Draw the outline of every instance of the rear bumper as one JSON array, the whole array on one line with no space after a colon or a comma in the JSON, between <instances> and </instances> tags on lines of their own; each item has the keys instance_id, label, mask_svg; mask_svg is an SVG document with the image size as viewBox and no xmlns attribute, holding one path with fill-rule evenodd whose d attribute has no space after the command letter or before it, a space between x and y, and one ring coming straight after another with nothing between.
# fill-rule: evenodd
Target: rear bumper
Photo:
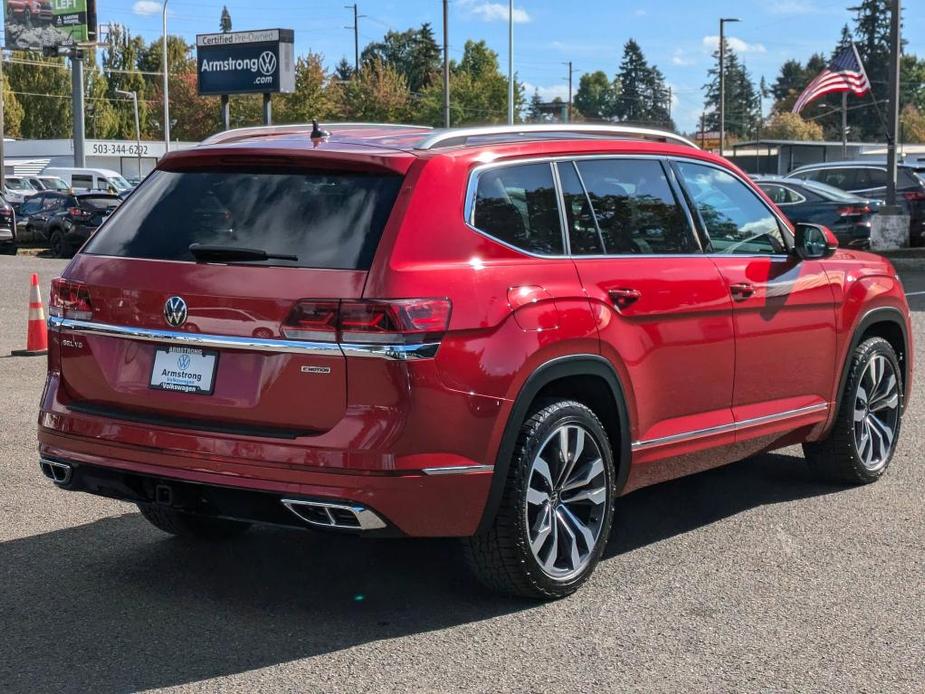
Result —
<instances>
[{"instance_id":1,"label":"rear bumper","mask_svg":"<svg viewBox=\"0 0 925 694\"><path fill-rule=\"evenodd\" d=\"M420 537L468 536L475 533L482 515L492 478L491 470L474 468L457 474L438 475L421 473L387 474L354 474L292 469L276 470L203 458L185 458L132 446L119 446L71 437L39 428L40 458L67 464L73 468L73 474L65 488L136 502L153 500L153 489L159 483L206 489L232 490L259 504L260 514L244 513L233 509L214 515L263 522L279 523L304 527L282 504L282 499L311 500L358 504L375 512L385 523L390 534ZM119 485L97 485L97 479L119 481ZM137 489L150 489L142 496Z\"/></svg>"}]
</instances>

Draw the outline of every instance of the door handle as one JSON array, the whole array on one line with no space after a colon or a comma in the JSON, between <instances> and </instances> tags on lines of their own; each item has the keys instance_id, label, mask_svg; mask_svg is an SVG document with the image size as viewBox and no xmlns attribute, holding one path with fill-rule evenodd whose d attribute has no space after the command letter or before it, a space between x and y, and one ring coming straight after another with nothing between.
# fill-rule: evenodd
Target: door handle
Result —
<instances>
[{"instance_id":1,"label":"door handle","mask_svg":"<svg viewBox=\"0 0 925 694\"><path fill-rule=\"evenodd\" d=\"M730 291L734 300L741 301L750 297L755 293L755 289L753 285L749 283L737 283L730 286Z\"/></svg>"},{"instance_id":2,"label":"door handle","mask_svg":"<svg viewBox=\"0 0 925 694\"><path fill-rule=\"evenodd\" d=\"M639 290L628 288L610 289L608 293L615 306L619 309L626 308L640 299L642 295Z\"/></svg>"}]
</instances>

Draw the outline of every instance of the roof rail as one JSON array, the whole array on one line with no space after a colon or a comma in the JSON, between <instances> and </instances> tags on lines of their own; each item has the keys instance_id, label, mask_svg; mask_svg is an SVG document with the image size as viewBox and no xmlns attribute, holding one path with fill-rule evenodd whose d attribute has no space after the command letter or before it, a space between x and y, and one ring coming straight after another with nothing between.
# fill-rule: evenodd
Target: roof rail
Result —
<instances>
[{"instance_id":1,"label":"roof rail","mask_svg":"<svg viewBox=\"0 0 925 694\"><path fill-rule=\"evenodd\" d=\"M200 144L215 144L249 137L268 136L312 130L312 123L306 124L296 124L246 127L231 129L217 133L203 140ZM335 128L342 130L359 129L387 129L406 130L410 129L425 130L433 130L430 126L403 124L395 124L360 122L336 122L332 123L320 123L321 127L328 130Z\"/></svg>"},{"instance_id":2,"label":"roof rail","mask_svg":"<svg viewBox=\"0 0 925 694\"><path fill-rule=\"evenodd\" d=\"M670 132L661 130L629 126L596 124L525 124L523 125L485 126L479 127L436 130L416 146L417 150L428 150L440 147L464 145L472 138L510 135L517 136L544 135L560 135L564 138L571 136L589 136L647 140L678 144L698 149L696 144L688 139Z\"/></svg>"}]
</instances>

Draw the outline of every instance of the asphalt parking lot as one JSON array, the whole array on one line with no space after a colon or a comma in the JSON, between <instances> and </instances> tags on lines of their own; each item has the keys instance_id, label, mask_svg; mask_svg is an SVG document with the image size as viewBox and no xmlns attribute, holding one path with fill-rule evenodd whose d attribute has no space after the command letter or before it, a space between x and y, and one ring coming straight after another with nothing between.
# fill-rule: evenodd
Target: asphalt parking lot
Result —
<instances>
[{"instance_id":1,"label":"asphalt parking lot","mask_svg":"<svg viewBox=\"0 0 925 694\"><path fill-rule=\"evenodd\" d=\"M9 358L9 350L23 346L29 273L40 272L43 292L67 262L20 255L0 258L0 404L0 692L93 691L99 693L161 688L191 691L383 691L412 690L547 691L675 690L922 691L925 674L925 403L921 376L925 363L925 269L903 273L914 313L918 371L897 454L883 481L863 488L827 487L811 480L798 449L789 449L635 493L621 500L607 555L587 586L574 597L548 605L501 598L485 593L467 577L452 541L379 541L260 527L233 543L204 548L172 539L149 526L131 505L58 491L38 473L34 424L46 366L43 358Z\"/></svg>"}]
</instances>

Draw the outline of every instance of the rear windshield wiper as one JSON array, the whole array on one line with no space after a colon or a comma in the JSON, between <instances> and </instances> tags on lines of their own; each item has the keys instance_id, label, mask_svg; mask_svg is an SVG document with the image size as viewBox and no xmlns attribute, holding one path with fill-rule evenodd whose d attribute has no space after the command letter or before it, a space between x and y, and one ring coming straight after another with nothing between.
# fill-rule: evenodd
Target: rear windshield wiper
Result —
<instances>
[{"instance_id":1,"label":"rear windshield wiper","mask_svg":"<svg viewBox=\"0 0 925 694\"><path fill-rule=\"evenodd\" d=\"M197 261L254 261L281 260L297 262L298 256L290 254L278 254L270 253L262 249L193 243L187 248Z\"/></svg>"}]
</instances>

